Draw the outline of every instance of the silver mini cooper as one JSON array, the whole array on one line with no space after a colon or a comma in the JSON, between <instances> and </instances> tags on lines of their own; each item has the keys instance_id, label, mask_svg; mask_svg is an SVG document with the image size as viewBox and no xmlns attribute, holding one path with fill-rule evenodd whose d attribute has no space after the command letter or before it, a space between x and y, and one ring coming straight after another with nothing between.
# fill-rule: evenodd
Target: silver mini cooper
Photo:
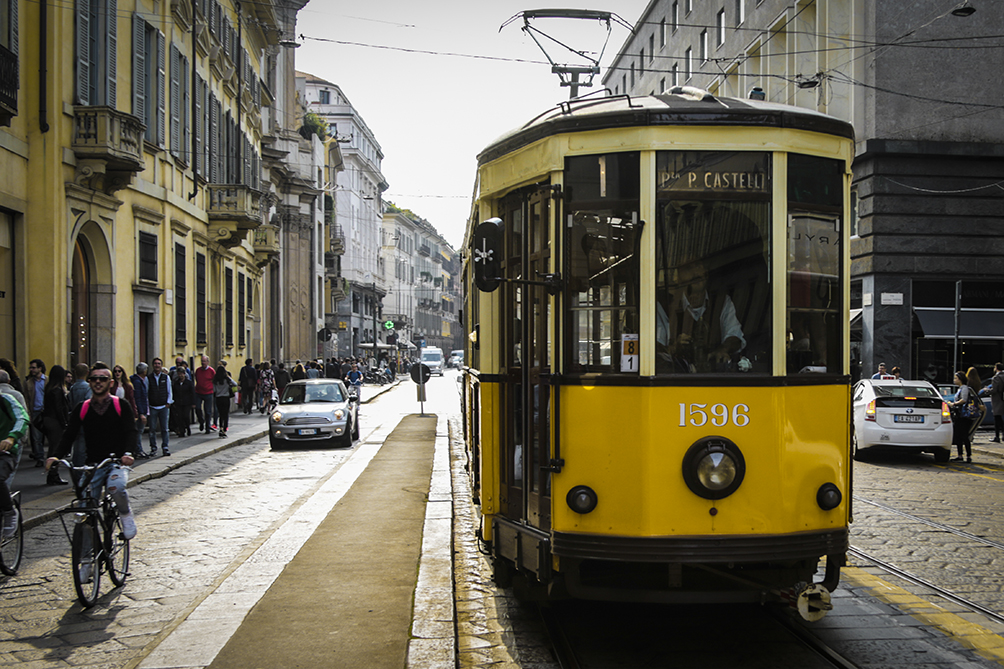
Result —
<instances>
[{"instance_id":1,"label":"silver mini cooper","mask_svg":"<svg viewBox=\"0 0 1004 669\"><path fill-rule=\"evenodd\" d=\"M294 381L286 386L277 407L269 416L269 438L272 451L299 445L351 446L353 441L359 437L358 411L358 399L351 395L342 381L334 379L310 379Z\"/></svg>"}]
</instances>

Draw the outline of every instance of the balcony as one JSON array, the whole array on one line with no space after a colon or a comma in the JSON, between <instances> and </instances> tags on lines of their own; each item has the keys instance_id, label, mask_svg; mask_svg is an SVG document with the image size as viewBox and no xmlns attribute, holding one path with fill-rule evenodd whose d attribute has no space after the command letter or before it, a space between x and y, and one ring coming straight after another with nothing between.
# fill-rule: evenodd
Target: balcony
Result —
<instances>
[{"instance_id":1,"label":"balcony","mask_svg":"<svg viewBox=\"0 0 1004 669\"><path fill-rule=\"evenodd\" d=\"M347 279L340 277L329 278L331 297L335 302L340 302L346 299L349 293L349 288Z\"/></svg>"},{"instance_id":2,"label":"balcony","mask_svg":"<svg viewBox=\"0 0 1004 669\"><path fill-rule=\"evenodd\" d=\"M431 256L431 246L423 244L418 247L418 251L419 255L427 257Z\"/></svg>"},{"instance_id":3,"label":"balcony","mask_svg":"<svg viewBox=\"0 0 1004 669\"><path fill-rule=\"evenodd\" d=\"M143 146L145 126L137 117L106 106L75 106L74 111L74 128L71 147L78 161L78 181L82 178L88 180L89 187L111 193L128 185L133 177L145 169Z\"/></svg>"},{"instance_id":4,"label":"balcony","mask_svg":"<svg viewBox=\"0 0 1004 669\"><path fill-rule=\"evenodd\" d=\"M255 262L258 267L263 267L280 255L280 229L272 225L263 225L254 230L253 241L253 247L255 255Z\"/></svg>"},{"instance_id":5,"label":"balcony","mask_svg":"<svg viewBox=\"0 0 1004 669\"><path fill-rule=\"evenodd\" d=\"M12 118L17 115L17 97L19 85L18 68L18 56L4 47L0 46L0 125L9 126Z\"/></svg>"},{"instance_id":6,"label":"balcony","mask_svg":"<svg viewBox=\"0 0 1004 669\"><path fill-rule=\"evenodd\" d=\"M251 187L239 184L207 184L208 203L207 212L209 220L210 237L227 248L239 245L246 237L248 231L256 229L263 223L261 208L261 193Z\"/></svg>"}]
</instances>

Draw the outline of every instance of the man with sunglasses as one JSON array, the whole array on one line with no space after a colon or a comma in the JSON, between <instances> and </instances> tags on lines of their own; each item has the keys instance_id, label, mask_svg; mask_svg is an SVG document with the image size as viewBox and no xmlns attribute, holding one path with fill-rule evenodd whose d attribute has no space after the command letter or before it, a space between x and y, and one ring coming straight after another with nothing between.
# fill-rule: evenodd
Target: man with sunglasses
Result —
<instances>
[{"instance_id":1,"label":"man with sunglasses","mask_svg":"<svg viewBox=\"0 0 1004 669\"><path fill-rule=\"evenodd\" d=\"M100 499L101 486L105 486L117 504L126 538L130 539L137 533L126 490L127 482L127 467L133 464L132 450L137 442L135 421L130 403L119 399L110 393L112 373L105 363L98 362L93 366L87 379L92 391L91 398L85 403L78 404L70 413L67 427L58 446L45 463L47 470L60 459L70 453L74 439L83 426L86 448L86 464L95 465L110 457L119 457L122 464L111 464L95 472L89 487L89 494L94 499Z\"/></svg>"}]
</instances>

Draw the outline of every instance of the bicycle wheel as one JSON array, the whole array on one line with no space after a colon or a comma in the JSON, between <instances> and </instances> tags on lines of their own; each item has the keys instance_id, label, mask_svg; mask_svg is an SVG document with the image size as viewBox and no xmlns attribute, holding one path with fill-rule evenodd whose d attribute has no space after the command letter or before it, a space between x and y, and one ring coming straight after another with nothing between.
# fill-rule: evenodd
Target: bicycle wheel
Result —
<instances>
[{"instance_id":1,"label":"bicycle wheel","mask_svg":"<svg viewBox=\"0 0 1004 669\"><path fill-rule=\"evenodd\" d=\"M98 520L92 515L89 520L85 522L76 523L74 527L71 553L72 557L72 569L74 585L80 602L86 609L96 604L100 588L100 580L102 568L102 543L99 530L92 524Z\"/></svg>"},{"instance_id":2,"label":"bicycle wheel","mask_svg":"<svg viewBox=\"0 0 1004 669\"><path fill-rule=\"evenodd\" d=\"M16 530L14 535L8 538L0 538L0 571L9 576L15 575L19 568L23 552L23 517L20 511L20 504L19 495L15 494L13 497L15 507L18 511L18 517Z\"/></svg>"},{"instance_id":3,"label":"bicycle wheel","mask_svg":"<svg viewBox=\"0 0 1004 669\"><path fill-rule=\"evenodd\" d=\"M125 538L121 521L116 509L110 507L105 509L105 521L106 535L105 558L110 579L116 587L124 585L128 574L130 554L130 547L129 540Z\"/></svg>"}]
</instances>

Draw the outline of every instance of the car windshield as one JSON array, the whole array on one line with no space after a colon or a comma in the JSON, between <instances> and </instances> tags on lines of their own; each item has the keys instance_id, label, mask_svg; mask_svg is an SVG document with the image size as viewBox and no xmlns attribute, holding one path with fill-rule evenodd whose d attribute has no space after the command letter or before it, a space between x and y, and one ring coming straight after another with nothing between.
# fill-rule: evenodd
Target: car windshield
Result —
<instances>
[{"instance_id":1,"label":"car windshield","mask_svg":"<svg viewBox=\"0 0 1004 669\"><path fill-rule=\"evenodd\" d=\"M289 385L285 390L280 403L283 405L300 404L315 402L341 402L345 401L341 388L335 384L312 384L310 385Z\"/></svg>"},{"instance_id":2,"label":"car windshield","mask_svg":"<svg viewBox=\"0 0 1004 669\"><path fill-rule=\"evenodd\" d=\"M888 385L875 385L874 390L877 397L910 397L919 398L940 397L934 389L926 386Z\"/></svg>"},{"instance_id":3,"label":"car windshield","mask_svg":"<svg viewBox=\"0 0 1004 669\"><path fill-rule=\"evenodd\" d=\"M422 353L422 360L427 361L437 361L441 359L441 355L438 353L432 352Z\"/></svg>"}]
</instances>

